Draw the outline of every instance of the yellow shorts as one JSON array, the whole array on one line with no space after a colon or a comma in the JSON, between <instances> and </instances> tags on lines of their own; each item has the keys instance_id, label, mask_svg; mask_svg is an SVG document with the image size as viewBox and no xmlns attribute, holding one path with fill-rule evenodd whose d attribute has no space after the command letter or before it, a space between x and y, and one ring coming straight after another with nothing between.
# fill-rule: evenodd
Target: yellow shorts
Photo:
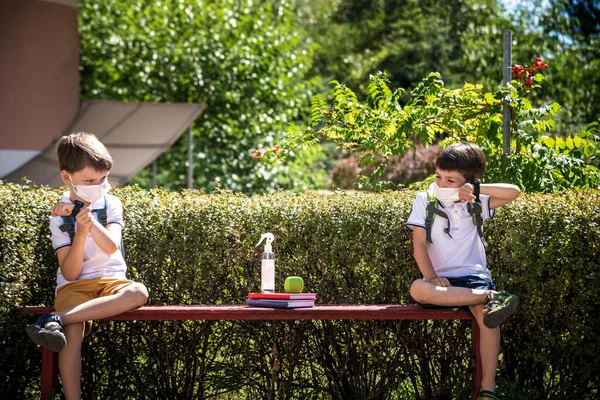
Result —
<instances>
[{"instance_id":1,"label":"yellow shorts","mask_svg":"<svg viewBox=\"0 0 600 400\"><path fill-rule=\"evenodd\" d=\"M93 299L117 294L125 288L135 282L130 280L110 278L99 278L97 279L90 279L75 281L69 283L59 288L55 300L54 307L56 311L59 311L71 308L89 301ZM90 333L92 326L92 321L85 321L85 336Z\"/></svg>"}]
</instances>

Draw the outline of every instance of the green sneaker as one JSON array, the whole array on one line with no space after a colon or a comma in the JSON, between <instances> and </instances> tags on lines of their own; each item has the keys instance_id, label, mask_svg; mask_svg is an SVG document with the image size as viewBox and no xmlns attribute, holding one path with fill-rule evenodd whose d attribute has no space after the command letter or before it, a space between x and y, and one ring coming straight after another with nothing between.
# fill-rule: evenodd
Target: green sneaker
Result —
<instances>
[{"instance_id":1,"label":"green sneaker","mask_svg":"<svg viewBox=\"0 0 600 400\"><path fill-rule=\"evenodd\" d=\"M489 328L495 328L502 324L507 319L514 314L517 309L519 302L519 297L511 294L505 291L500 291L488 296L486 299L486 308L490 311L484 315L483 320L485 326Z\"/></svg>"}]
</instances>

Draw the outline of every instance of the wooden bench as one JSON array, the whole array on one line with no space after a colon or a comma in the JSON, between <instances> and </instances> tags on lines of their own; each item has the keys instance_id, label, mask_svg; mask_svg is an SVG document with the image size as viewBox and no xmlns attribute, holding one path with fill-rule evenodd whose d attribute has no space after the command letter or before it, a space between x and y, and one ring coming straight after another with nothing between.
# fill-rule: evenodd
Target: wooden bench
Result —
<instances>
[{"instance_id":1,"label":"wooden bench","mask_svg":"<svg viewBox=\"0 0 600 400\"><path fill-rule=\"evenodd\" d=\"M481 381L481 361L479 345L479 328L474 318L470 312L456 308L425 309L417 305L317 305L311 308L284 309L248 307L244 305L224 305L220 306L204 305L191 305L187 306L145 306L138 309L108 318L108 320L160 320L164 321L183 320L257 320L265 321L272 320L472 320L472 344L473 358L475 362L474 381L474 391L473 398L477 397ZM41 384L41 398L45 399L49 390L58 390L58 354L42 347ZM54 310L49 307L26 307L27 311L34 314L47 314Z\"/></svg>"}]
</instances>

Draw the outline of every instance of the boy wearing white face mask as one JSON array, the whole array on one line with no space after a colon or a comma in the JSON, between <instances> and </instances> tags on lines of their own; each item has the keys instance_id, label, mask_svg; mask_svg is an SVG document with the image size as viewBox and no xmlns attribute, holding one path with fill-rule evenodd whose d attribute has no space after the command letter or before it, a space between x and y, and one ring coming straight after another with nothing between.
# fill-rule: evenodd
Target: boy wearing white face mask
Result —
<instances>
[{"instance_id":1,"label":"boy wearing white face mask","mask_svg":"<svg viewBox=\"0 0 600 400\"><path fill-rule=\"evenodd\" d=\"M410 289L411 299L424 307L441 306L468 306L477 321L480 331L480 347L482 359L482 375L480 399L497 399L495 380L500 341L499 325L515 312L519 298L506 292L497 292L487 267L482 230L482 221L493 216L494 210L516 199L521 192L517 186L509 184L479 184L486 167L485 155L477 145L463 142L452 145L444 149L437 158L435 180L428 193L424 192L417 195L406 226L413 231L413 244L415 260L424 278L413 282ZM478 213L481 218L479 226L474 222ZM472 203L478 196L481 203ZM432 220L433 213L437 217Z\"/></svg>"},{"instance_id":2,"label":"boy wearing white face mask","mask_svg":"<svg viewBox=\"0 0 600 400\"><path fill-rule=\"evenodd\" d=\"M76 133L61 138L58 143L57 150L62 180L69 188L59 203L52 208L50 222L53 246L56 251L59 263L54 313L40 316L35 323L26 328L28 335L34 342L59 353L59 368L64 392L67 399L80 399L81 359L81 346L83 337L91 331L92 320L106 318L142 306L147 300L148 292L143 284L126 279L126 265L120 247L123 226L121 201L107 193L110 189L107 178L112 166L112 159L106 148L94 135L87 133ZM83 204L74 218L74 224L67 230L62 217L71 215L77 201ZM105 225L98 220L98 214L91 210L105 209Z\"/></svg>"}]
</instances>

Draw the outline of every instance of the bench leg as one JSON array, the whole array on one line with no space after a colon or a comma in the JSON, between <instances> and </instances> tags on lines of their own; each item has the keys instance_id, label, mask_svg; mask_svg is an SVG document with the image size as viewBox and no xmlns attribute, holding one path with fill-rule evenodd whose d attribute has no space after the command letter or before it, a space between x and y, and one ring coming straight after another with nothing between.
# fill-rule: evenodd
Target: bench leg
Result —
<instances>
[{"instance_id":1,"label":"bench leg","mask_svg":"<svg viewBox=\"0 0 600 400\"><path fill-rule=\"evenodd\" d=\"M58 393L58 354L42 346L41 384L41 400L47 399L49 395Z\"/></svg>"},{"instance_id":2,"label":"bench leg","mask_svg":"<svg viewBox=\"0 0 600 400\"><path fill-rule=\"evenodd\" d=\"M481 384L482 374L481 362L480 341L480 331L477 322L474 318L472 321L472 349L475 362L474 381L474 386L473 399L477 399Z\"/></svg>"}]
</instances>

